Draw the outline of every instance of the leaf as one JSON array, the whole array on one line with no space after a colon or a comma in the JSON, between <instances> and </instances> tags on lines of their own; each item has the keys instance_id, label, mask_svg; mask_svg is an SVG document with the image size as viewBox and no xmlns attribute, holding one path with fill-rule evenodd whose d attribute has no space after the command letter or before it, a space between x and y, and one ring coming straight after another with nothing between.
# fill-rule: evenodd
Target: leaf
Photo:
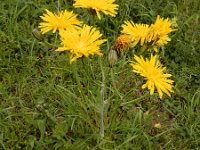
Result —
<instances>
[{"instance_id":1,"label":"leaf","mask_svg":"<svg viewBox=\"0 0 200 150\"><path fill-rule=\"evenodd\" d=\"M37 124L40 131L40 141L43 140L46 127L45 128L46 123L46 119L41 119L43 120L37 120Z\"/></svg>"}]
</instances>

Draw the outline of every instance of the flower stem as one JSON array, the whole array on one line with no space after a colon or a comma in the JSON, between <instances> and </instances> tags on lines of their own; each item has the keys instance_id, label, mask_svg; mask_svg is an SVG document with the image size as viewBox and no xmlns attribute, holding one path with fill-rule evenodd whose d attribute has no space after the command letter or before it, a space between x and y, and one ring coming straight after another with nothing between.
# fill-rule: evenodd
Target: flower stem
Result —
<instances>
[{"instance_id":1,"label":"flower stem","mask_svg":"<svg viewBox=\"0 0 200 150\"><path fill-rule=\"evenodd\" d=\"M58 0L57 3L57 11L60 12L60 1Z\"/></svg>"},{"instance_id":2,"label":"flower stem","mask_svg":"<svg viewBox=\"0 0 200 150\"><path fill-rule=\"evenodd\" d=\"M79 88L81 87L80 79L78 75L76 62L73 64L72 65L73 76Z\"/></svg>"},{"instance_id":3,"label":"flower stem","mask_svg":"<svg viewBox=\"0 0 200 150\"><path fill-rule=\"evenodd\" d=\"M119 99L123 99L123 98L120 93L115 84L114 73L113 72L113 68L111 68L111 74L110 72L112 82L114 89L119 97L121 98Z\"/></svg>"},{"instance_id":4,"label":"flower stem","mask_svg":"<svg viewBox=\"0 0 200 150\"><path fill-rule=\"evenodd\" d=\"M103 138L104 136L104 105L105 91L105 76L103 68L101 59L99 57L99 63L101 71L102 77L101 89L100 94L101 99L100 100L100 137Z\"/></svg>"}]
</instances>

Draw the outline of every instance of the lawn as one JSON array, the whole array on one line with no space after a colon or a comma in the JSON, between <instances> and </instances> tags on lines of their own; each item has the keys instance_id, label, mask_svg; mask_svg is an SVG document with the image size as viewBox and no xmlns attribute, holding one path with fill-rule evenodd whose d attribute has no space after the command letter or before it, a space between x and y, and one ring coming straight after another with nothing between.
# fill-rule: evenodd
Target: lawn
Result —
<instances>
[{"instance_id":1,"label":"lawn","mask_svg":"<svg viewBox=\"0 0 200 150\"><path fill-rule=\"evenodd\" d=\"M90 150L107 150L111 149L122 150L148 150L161 149L188 150L200 150L200 33L200 0L115 0L119 7L116 17L108 16L101 14L101 20L86 9L73 7L74 0L1 0L0 9L0 149L5 150L30 149L41 150L45 149ZM112 49L116 39L120 34L124 21L131 20L135 23L141 23L150 24L154 23L158 14L162 17L176 20L176 30L168 35L171 39L158 53L161 63L172 76L174 93L171 93L171 97L165 94L161 100L157 91L151 96L149 90L140 88L146 81L138 74L134 73L130 63L133 59L134 54L147 56L137 46L126 51L114 60L115 64L110 65L109 53ZM57 33L49 32L43 35L45 42L37 40L32 33L33 29L37 28L42 21L40 17L45 13L45 9L54 12L61 10L71 10L78 15L77 18L86 24L94 26L102 33L102 37L108 40L101 45L102 57L97 55L79 58L70 64L70 52L62 52L54 51L61 45Z\"/></svg>"}]
</instances>

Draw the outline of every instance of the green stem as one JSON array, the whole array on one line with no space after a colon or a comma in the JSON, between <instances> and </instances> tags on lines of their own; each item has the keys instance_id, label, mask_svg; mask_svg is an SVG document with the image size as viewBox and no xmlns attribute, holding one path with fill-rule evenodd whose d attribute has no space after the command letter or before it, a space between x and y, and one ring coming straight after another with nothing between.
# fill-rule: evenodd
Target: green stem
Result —
<instances>
[{"instance_id":1,"label":"green stem","mask_svg":"<svg viewBox=\"0 0 200 150\"><path fill-rule=\"evenodd\" d=\"M58 38L58 32L56 32L55 35L54 45L56 45Z\"/></svg>"},{"instance_id":2,"label":"green stem","mask_svg":"<svg viewBox=\"0 0 200 150\"><path fill-rule=\"evenodd\" d=\"M73 77L74 77L79 88L81 87L80 79L78 75L76 61L75 64L72 64Z\"/></svg>"},{"instance_id":3,"label":"green stem","mask_svg":"<svg viewBox=\"0 0 200 150\"><path fill-rule=\"evenodd\" d=\"M32 63L33 55L33 51L35 44L35 40L34 40L31 47L31 56L30 60Z\"/></svg>"},{"instance_id":4,"label":"green stem","mask_svg":"<svg viewBox=\"0 0 200 150\"><path fill-rule=\"evenodd\" d=\"M43 46L48 47L54 47L54 45L44 40L45 41L39 42L37 42Z\"/></svg>"},{"instance_id":5,"label":"green stem","mask_svg":"<svg viewBox=\"0 0 200 150\"><path fill-rule=\"evenodd\" d=\"M60 12L60 1L58 0L57 3L57 11Z\"/></svg>"},{"instance_id":6,"label":"green stem","mask_svg":"<svg viewBox=\"0 0 200 150\"><path fill-rule=\"evenodd\" d=\"M105 91L105 76L102 64L101 58L99 58L99 63L101 71L102 77L101 89L100 94L101 98L100 103L100 137L103 138L104 136L104 105Z\"/></svg>"},{"instance_id":7,"label":"green stem","mask_svg":"<svg viewBox=\"0 0 200 150\"><path fill-rule=\"evenodd\" d=\"M114 77L113 68L111 68L111 74L110 72L111 76L112 83L114 87L114 89L120 98L120 99L124 99L123 98L118 90L115 85L115 84L114 80L115 82Z\"/></svg>"},{"instance_id":8,"label":"green stem","mask_svg":"<svg viewBox=\"0 0 200 150\"><path fill-rule=\"evenodd\" d=\"M148 95L148 93L145 94L133 100L126 102L125 102L121 104L122 106L130 104L138 101L142 99Z\"/></svg>"}]
</instances>

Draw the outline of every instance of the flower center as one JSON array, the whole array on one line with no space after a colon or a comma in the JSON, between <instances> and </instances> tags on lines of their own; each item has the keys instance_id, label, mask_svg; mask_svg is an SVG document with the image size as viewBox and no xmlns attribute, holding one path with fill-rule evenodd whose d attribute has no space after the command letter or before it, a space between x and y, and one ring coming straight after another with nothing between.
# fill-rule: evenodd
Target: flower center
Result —
<instances>
[{"instance_id":1,"label":"flower center","mask_svg":"<svg viewBox=\"0 0 200 150\"><path fill-rule=\"evenodd\" d=\"M80 40L77 44L77 49L80 49L78 50L83 51L84 50L86 41L84 39L80 39Z\"/></svg>"}]
</instances>

